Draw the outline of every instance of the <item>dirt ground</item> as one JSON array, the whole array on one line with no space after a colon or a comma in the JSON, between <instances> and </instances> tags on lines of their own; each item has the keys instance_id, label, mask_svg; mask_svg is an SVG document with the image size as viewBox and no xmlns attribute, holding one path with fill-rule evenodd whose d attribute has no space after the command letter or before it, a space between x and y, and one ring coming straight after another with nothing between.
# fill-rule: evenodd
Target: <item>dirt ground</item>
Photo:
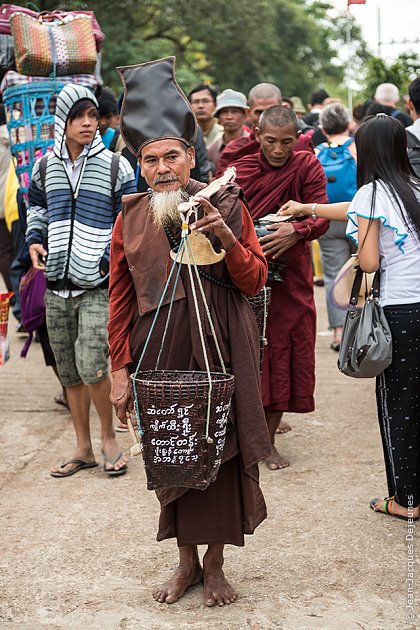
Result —
<instances>
[{"instance_id":1,"label":"dirt ground","mask_svg":"<svg viewBox=\"0 0 420 630\"><path fill-rule=\"evenodd\" d=\"M315 289L319 311L317 347L317 409L313 414L288 416L293 431L277 438L282 452L291 459L291 468L274 472L261 468L261 483L267 501L269 517L247 541L245 548L227 547L225 570L240 596L236 604L211 610L202 605L202 586L193 587L176 605L157 604L150 595L154 584L167 579L176 565L177 555L174 541L155 542L158 504L153 492L147 492L141 457L131 461L128 475L113 480L105 476L101 467L61 480L49 476L49 467L72 450L73 432L69 415L52 401L59 388L50 368L44 366L39 344L33 343L26 360L18 358L24 339L12 332L12 359L0 369L0 480L1 500L0 539L0 627L6 629L71 628L99 630L182 630L186 628L218 630L401 629L420 627L418 601L411 621L407 585L407 524L373 512L367 507L371 497L386 495L385 475L373 396L374 381L349 379L340 374L327 336L323 289ZM98 461L102 465L97 417L93 419L94 446ZM415 563L416 595L420 598L420 567ZM128 451L130 443L126 434L119 434L121 446ZM415 556L420 546L414 534Z\"/></svg>"}]
</instances>

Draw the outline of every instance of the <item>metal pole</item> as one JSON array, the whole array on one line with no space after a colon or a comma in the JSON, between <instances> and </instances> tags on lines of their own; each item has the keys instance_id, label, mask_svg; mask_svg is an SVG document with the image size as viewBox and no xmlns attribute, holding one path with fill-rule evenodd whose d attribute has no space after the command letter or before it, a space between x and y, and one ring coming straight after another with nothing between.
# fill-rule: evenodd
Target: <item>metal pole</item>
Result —
<instances>
[{"instance_id":1,"label":"metal pole","mask_svg":"<svg viewBox=\"0 0 420 630\"><path fill-rule=\"evenodd\" d=\"M351 15L348 9L347 34L346 40L348 53L347 70L348 97L348 109L351 116L352 114L353 108L352 101L353 103L351 83L352 75L352 66L351 43L351 32L352 20Z\"/></svg>"},{"instance_id":2,"label":"metal pole","mask_svg":"<svg viewBox=\"0 0 420 630\"><path fill-rule=\"evenodd\" d=\"M380 6L378 6L377 9L377 28L378 48L378 56L380 59L381 55L381 48L382 44L381 39L381 17Z\"/></svg>"}]
</instances>

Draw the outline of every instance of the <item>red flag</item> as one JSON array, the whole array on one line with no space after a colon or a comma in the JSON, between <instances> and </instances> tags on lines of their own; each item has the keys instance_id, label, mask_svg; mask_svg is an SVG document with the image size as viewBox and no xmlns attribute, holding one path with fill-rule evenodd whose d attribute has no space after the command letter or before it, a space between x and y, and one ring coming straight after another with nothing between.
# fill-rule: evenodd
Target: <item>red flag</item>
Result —
<instances>
[{"instance_id":1,"label":"red flag","mask_svg":"<svg viewBox=\"0 0 420 630\"><path fill-rule=\"evenodd\" d=\"M348 0L348 6L349 6L353 4L366 4L366 0Z\"/></svg>"}]
</instances>

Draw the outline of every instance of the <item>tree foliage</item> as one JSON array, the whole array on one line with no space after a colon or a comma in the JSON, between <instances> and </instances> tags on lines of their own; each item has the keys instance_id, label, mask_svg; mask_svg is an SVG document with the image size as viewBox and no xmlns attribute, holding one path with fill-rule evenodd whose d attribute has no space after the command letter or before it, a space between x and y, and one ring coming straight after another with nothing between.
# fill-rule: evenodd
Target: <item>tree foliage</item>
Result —
<instances>
[{"instance_id":1,"label":"tree foliage","mask_svg":"<svg viewBox=\"0 0 420 630\"><path fill-rule=\"evenodd\" d=\"M278 85L286 95L296 94L306 99L312 90L327 85L340 85L344 77L343 61L338 58L345 40L345 28L342 16L333 20L328 10L332 8L328 1L312 0L254 0L248 3L241 0L214 0L210 3L194 2L187 0L65 0L39 0L38 4L41 10L68 9L88 9L94 11L106 36L103 48L102 63L104 82L120 91L121 85L115 67L119 65L128 65L173 54L177 55L177 80L186 91L198 82L209 81L221 89L231 87L246 92L255 84L262 81L269 81ZM363 59L366 52L362 43L355 52L355 57ZM356 41L361 41L360 32L353 22L353 34Z\"/></svg>"},{"instance_id":2,"label":"tree foliage","mask_svg":"<svg viewBox=\"0 0 420 630\"><path fill-rule=\"evenodd\" d=\"M420 75L420 56L413 52L407 52L399 55L394 62L388 63L383 59L378 57L372 57L368 60L366 74L364 95L371 98L375 92L377 86L382 83L394 83L399 89L401 94L406 93L410 82Z\"/></svg>"}]
</instances>

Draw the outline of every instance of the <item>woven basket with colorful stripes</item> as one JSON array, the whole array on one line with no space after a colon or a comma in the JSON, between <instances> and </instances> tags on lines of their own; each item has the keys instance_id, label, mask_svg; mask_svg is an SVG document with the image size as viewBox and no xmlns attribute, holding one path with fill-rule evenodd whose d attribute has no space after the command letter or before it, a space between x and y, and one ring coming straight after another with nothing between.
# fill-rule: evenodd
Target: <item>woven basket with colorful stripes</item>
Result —
<instances>
[{"instance_id":1,"label":"woven basket with colorful stripes","mask_svg":"<svg viewBox=\"0 0 420 630\"><path fill-rule=\"evenodd\" d=\"M48 76L52 75L61 76L71 74L94 74L97 54L91 17L79 15L69 16L63 20L57 19L57 15L42 15L37 19L23 13L17 12L10 17L10 24L14 42L16 65L18 72L25 75L40 76ZM51 22L50 18L56 20Z\"/></svg>"}]
</instances>

